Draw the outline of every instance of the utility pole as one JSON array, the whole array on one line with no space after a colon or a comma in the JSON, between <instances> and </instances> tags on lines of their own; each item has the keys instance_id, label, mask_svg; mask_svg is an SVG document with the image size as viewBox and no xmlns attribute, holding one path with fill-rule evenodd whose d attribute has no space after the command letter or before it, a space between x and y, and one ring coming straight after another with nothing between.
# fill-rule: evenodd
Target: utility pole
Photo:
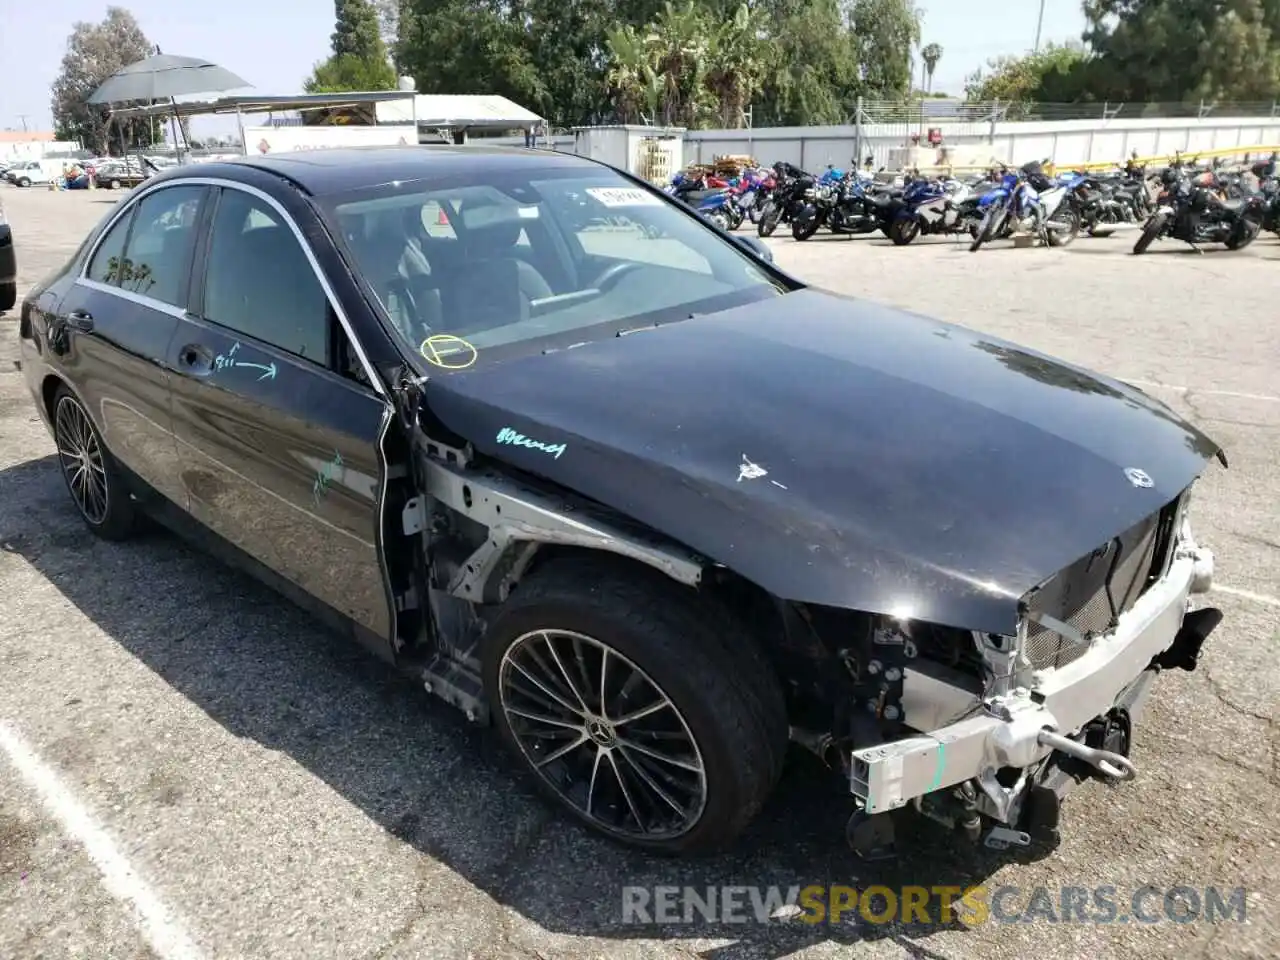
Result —
<instances>
[{"instance_id":1,"label":"utility pole","mask_svg":"<svg viewBox=\"0 0 1280 960\"><path fill-rule=\"evenodd\" d=\"M1045 8L1046 0L1040 0L1039 11L1037 22L1034 48L1033 52L1038 53L1040 47L1044 14Z\"/></svg>"},{"instance_id":2,"label":"utility pole","mask_svg":"<svg viewBox=\"0 0 1280 960\"><path fill-rule=\"evenodd\" d=\"M24 133L28 131L27 119L29 115L22 114L18 116L22 124L22 129Z\"/></svg>"}]
</instances>

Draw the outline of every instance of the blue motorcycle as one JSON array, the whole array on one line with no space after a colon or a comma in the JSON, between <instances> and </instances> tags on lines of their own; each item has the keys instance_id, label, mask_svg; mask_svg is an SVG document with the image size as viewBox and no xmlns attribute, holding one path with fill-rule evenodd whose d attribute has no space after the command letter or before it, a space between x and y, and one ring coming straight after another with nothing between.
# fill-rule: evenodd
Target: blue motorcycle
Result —
<instances>
[{"instance_id":1,"label":"blue motorcycle","mask_svg":"<svg viewBox=\"0 0 1280 960\"><path fill-rule=\"evenodd\" d=\"M977 216L966 213L970 190L967 186L955 180L942 181L929 179L917 179L907 184L901 199L903 206L897 213L887 233L895 245L908 245L921 235L943 235L970 232Z\"/></svg>"}]
</instances>

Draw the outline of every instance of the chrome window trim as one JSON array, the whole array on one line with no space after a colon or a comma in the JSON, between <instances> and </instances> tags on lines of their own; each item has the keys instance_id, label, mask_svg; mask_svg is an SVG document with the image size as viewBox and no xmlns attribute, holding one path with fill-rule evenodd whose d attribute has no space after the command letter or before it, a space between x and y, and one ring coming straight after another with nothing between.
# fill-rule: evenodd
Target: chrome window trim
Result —
<instances>
[{"instance_id":1,"label":"chrome window trim","mask_svg":"<svg viewBox=\"0 0 1280 960\"><path fill-rule=\"evenodd\" d=\"M268 204L289 228L300 245L359 361L372 388L384 401L389 399L386 389L364 349L310 245L294 220L276 199L264 191L254 186L218 177L182 177L151 185L122 201L119 209L98 236L84 260L75 282L106 293L114 294L143 306L182 318L186 318L186 311L159 300L92 280L86 274L98 248L122 216L151 194L167 188L185 185L209 186L242 191Z\"/></svg>"}]
</instances>

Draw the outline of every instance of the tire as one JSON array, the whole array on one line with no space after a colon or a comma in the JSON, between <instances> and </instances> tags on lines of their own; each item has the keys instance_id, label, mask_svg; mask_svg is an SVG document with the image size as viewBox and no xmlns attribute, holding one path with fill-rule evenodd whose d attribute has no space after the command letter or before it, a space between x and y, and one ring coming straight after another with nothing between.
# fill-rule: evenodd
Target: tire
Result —
<instances>
[{"instance_id":1,"label":"tire","mask_svg":"<svg viewBox=\"0 0 1280 960\"><path fill-rule=\"evenodd\" d=\"M888 236L895 245L901 246L910 245L920 234L920 223L914 219L897 219L889 227Z\"/></svg>"},{"instance_id":2,"label":"tire","mask_svg":"<svg viewBox=\"0 0 1280 960\"><path fill-rule=\"evenodd\" d=\"M58 386L50 410L60 470L77 511L92 533L104 539L116 541L129 538L137 529L138 517L121 470L109 451L84 407L66 386Z\"/></svg>"},{"instance_id":3,"label":"tire","mask_svg":"<svg viewBox=\"0 0 1280 960\"><path fill-rule=\"evenodd\" d=\"M1241 218L1236 224L1225 245L1230 250L1237 251L1248 247L1257 237L1261 230L1260 225L1246 218Z\"/></svg>"},{"instance_id":4,"label":"tire","mask_svg":"<svg viewBox=\"0 0 1280 960\"><path fill-rule=\"evenodd\" d=\"M791 226L793 238L798 241L804 241L809 239L817 232L819 225L817 216L800 221L793 221Z\"/></svg>"},{"instance_id":5,"label":"tire","mask_svg":"<svg viewBox=\"0 0 1280 960\"><path fill-rule=\"evenodd\" d=\"M971 253L976 252L987 242L991 240L997 229L997 222L1001 221L1002 226L1001 210L993 206L985 214L977 229L977 232L969 248Z\"/></svg>"},{"instance_id":6,"label":"tire","mask_svg":"<svg viewBox=\"0 0 1280 960\"><path fill-rule=\"evenodd\" d=\"M732 616L654 571L597 557L554 559L525 580L502 607L484 636L484 685L500 735L544 792L590 828L622 844L659 854L686 855L716 852L730 846L760 809L780 776L789 736L782 690L759 647ZM696 788L696 812L680 820L670 812L685 803L687 794L670 779L662 784L677 804L663 805L644 781L643 762L653 783L653 770L668 770ZM650 747L686 740L685 758L699 774L634 750L650 723ZM531 734L531 721L554 715L573 721L585 717L581 730L570 723L561 738ZM656 810L673 818L664 832L635 828ZM598 677L606 660L614 671L602 711ZM632 716L625 741L611 722L623 710ZM623 769L631 785L626 796L612 772ZM627 671L632 671L631 699L621 698ZM665 697L665 705L635 717ZM578 678L576 689L566 682L570 674ZM666 730L665 740L652 735Z\"/></svg>"},{"instance_id":7,"label":"tire","mask_svg":"<svg viewBox=\"0 0 1280 960\"><path fill-rule=\"evenodd\" d=\"M757 227L758 237L765 238L771 236L777 227L780 215L780 211L777 206L771 202L767 202L761 214Z\"/></svg>"},{"instance_id":8,"label":"tire","mask_svg":"<svg viewBox=\"0 0 1280 960\"><path fill-rule=\"evenodd\" d=\"M32 182L29 177L23 176L15 182L18 187L26 188L31 186Z\"/></svg>"},{"instance_id":9,"label":"tire","mask_svg":"<svg viewBox=\"0 0 1280 960\"><path fill-rule=\"evenodd\" d=\"M121 185L121 181L117 179L112 179L109 184L109 189L113 190L120 189Z\"/></svg>"},{"instance_id":10,"label":"tire","mask_svg":"<svg viewBox=\"0 0 1280 960\"><path fill-rule=\"evenodd\" d=\"M1058 223L1064 223L1068 225L1068 229L1064 231L1049 229L1047 233L1049 245L1055 247L1065 247L1075 240L1080 231L1081 223L1079 211L1069 205L1055 213L1054 217L1050 219L1049 224Z\"/></svg>"},{"instance_id":11,"label":"tire","mask_svg":"<svg viewBox=\"0 0 1280 960\"><path fill-rule=\"evenodd\" d=\"M730 223L728 215L723 210L715 210L707 215L708 220L726 232L730 230Z\"/></svg>"},{"instance_id":12,"label":"tire","mask_svg":"<svg viewBox=\"0 0 1280 960\"><path fill-rule=\"evenodd\" d=\"M1165 227L1166 215L1158 213L1149 218L1144 228L1141 235L1134 245L1133 254L1140 255L1146 251Z\"/></svg>"},{"instance_id":13,"label":"tire","mask_svg":"<svg viewBox=\"0 0 1280 960\"><path fill-rule=\"evenodd\" d=\"M14 282L0 283L0 314L12 309L17 302L17 284L15 280Z\"/></svg>"}]
</instances>

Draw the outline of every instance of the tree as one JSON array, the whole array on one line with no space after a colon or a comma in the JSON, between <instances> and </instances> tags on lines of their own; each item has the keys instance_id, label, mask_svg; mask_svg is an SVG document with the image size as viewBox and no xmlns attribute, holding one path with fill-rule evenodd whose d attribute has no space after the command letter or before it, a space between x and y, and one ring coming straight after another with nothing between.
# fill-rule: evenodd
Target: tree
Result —
<instances>
[{"instance_id":1,"label":"tree","mask_svg":"<svg viewBox=\"0 0 1280 960\"><path fill-rule=\"evenodd\" d=\"M59 139L78 140L90 152L106 154L109 112L104 106L87 104L88 98L107 78L122 68L150 56L153 48L130 11L111 5L100 23L78 22L73 26L58 76L52 84L51 110ZM129 146L145 146L151 143L151 123L127 121L122 128Z\"/></svg>"},{"instance_id":2,"label":"tree","mask_svg":"<svg viewBox=\"0 0 1280 960\"><path fill-rule=\"evenodd\" d=\"M1280 95L1280 2L1269 0L1086 0L1084 6L1088 26L1084 37L1096 54L1090 86L1099 99L1122 101L1272 100Z\"/></svg>"},{"instance_id":3,"label":"tree","mask_svg":"<svg viewBox=\"0 0 1280 960\"><path fill-rule=\"evenodd\" d=\"M1011 107L1008 116L1016 116L1025 111L1028 104L1035 102L1067 102L1093 98L1085 83L1090 63L1087 52L1079 45L1056 45L1051 43L1038 52L1018 57L1006 56L990 60L987 67L972 74L965 80L966 99L976 102L998 101Z\"/></svg>"},{"instance_id":4,"label":"tree","mask_svg":"<svg viewBox=\"0 0 1280 960\"><path fill-rule=\"evenodd\" d=\"M379 30L378 14L370 0L335 0L336 20L331 40L333 54L314 68L312 75L304 84L304 89L311 93L394 89L397 79Z\"/></svg>"},{"instance_id":5,"label":"tree","mask_svg":"<svg viewBox=\"0 0 1280 960\"><path fill-rule=\"evenodd\" d=\"M903 99L908 97L913 86L911 53L920 39L920 16L911 0L854 0L850 8L850 22L856 41L864 95L876 99Z\"/></svg>"},{"instance_id":6,"label":"tree","mask_svg":"<svg viewBox=\"0 0 1280 960\"><path fill-rule=\"evenodd\" d=\"M943 54L943 49L938 43L929 43L922 49L921 56L924 61L927 79L926 90L930 95L933 90L933 79L936 68Z\"/></svg>"}]
</instances>

